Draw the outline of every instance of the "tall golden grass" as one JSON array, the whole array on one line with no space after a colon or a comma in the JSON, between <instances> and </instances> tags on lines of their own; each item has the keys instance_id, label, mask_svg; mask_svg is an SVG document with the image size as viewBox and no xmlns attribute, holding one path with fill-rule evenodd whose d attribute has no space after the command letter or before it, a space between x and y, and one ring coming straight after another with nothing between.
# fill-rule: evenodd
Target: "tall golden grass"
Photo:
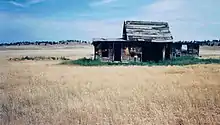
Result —
<instances>
[{"instance_id":1,"label":"tall golden grass","mask_svg":"<svg viewBox=\"0 0 220 125\"><path fill-rule=\"evenodd\" d=\"M161 66L155 67L140 67L136 66L128 67L92 67L66 66L54 65L48 62L21 62L5 63L1 65L0 72L0 120L2 125L21 125L25 124L46 125L67 125L71 124L78 125L93 125L97 124L102 125L150 125L154 124L159 125L163 124L168 125L184 125L215 124L220 124L220 65L199 65L179 67L165 67Z\"/></svg>"}]
</instances>

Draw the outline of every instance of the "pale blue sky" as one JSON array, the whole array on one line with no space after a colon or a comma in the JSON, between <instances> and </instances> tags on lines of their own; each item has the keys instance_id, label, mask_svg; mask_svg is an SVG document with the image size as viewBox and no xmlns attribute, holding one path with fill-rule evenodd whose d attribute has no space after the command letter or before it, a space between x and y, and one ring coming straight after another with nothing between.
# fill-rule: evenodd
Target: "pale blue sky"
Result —
<instances>
[{"instance_id":1,"label":"pale blue sky","mask_svg":"<svg viewBox=\"0 0 220 125\"><path fill-rule=\"evenodd\" d=\"M162 21L168 21L175 40L193 40L216 39L220 39L220 15L219 17L220 9L219 10L220 0L0 0L0 41L8 42L10 41L33 40L56 40L77 39L90 40L95 37L121 37L123 20L139 20Z\"/></svg>"}]
</instances>

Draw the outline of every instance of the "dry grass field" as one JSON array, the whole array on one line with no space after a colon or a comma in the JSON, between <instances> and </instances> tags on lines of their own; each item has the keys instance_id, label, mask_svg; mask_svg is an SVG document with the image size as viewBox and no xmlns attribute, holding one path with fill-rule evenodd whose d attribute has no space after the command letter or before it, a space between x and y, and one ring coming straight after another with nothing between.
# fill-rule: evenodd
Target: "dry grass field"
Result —
<instances>
[{"instance_id":1,"label":"dry grass field","mask_svg":"<svg viewBox=\"0 0 220 125\"><path fill-rule=\"evenodd\" d=\"M0 124L5 125L67 125L71 124L75 125L79 124L84 125L160 125L199 125L205 124L209 125L220 124L220 65L204 65L178 66L167 67L163 66L152 67L142 66L143 67L136 66L124 67L126 66L108 67L89 67L71 66L57 65L59 61L33 61L11 62L5 60L10 57L39 55L37 56L66 56L74 59L90 55L93 51L91 46L85 46L83 47L66 48L34 49L0 49ZM202 48L201 52L204 57L211 56L220 57L220 49L211 50L207 48Z\"/></svg>"}]
</instances>

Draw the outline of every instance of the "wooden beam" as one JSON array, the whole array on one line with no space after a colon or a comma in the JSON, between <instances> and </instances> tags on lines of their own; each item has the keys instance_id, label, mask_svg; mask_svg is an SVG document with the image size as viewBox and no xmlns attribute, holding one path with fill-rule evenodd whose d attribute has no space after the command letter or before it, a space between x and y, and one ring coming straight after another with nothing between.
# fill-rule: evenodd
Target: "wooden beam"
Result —
<instances>
[{"instance_id":1,"label":"wooden beam","mask_svg":"<svg viewBox=\"0 0 220 125\"><path fill-rule=\"evenodd\" d=\"M94 60L96 60L96 46L94 44Z\"/></svg>"},{"instance_id":2,"label":"wooden beam","mask_svg":"<svg viewBox=\"0 0 220 125\"><path fill-rule=\"evenodd\" d=\"M163 54L163 62L165 60L166 50L166 45L164 45L163 48L162 52Z\"/></svg>"},{"instance_id":3,"label":"wooden beam","mask_svg":"<svg viewBox=\"0 0 220 125\"><path fill-rule=\"evenodd\" d=\"M112 52L113 56L112 54L113 58L112 56L112 62L114 62L115 49L114 48L115 45L113 41L112 45L113 43L113 51Z\"/></svg>"}]
</instances>

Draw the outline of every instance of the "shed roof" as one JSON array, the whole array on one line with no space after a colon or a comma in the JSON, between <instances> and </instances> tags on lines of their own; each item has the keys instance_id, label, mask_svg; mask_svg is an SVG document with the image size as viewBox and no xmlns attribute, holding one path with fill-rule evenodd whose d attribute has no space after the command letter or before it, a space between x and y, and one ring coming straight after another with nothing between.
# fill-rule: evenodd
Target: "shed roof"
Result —
<instances>
[{"instance_id":1,"label":"shed roof","mask_svg":"<svg viewBox=\"0 0 220 125\"><path fill-rule=\"evenodd\" d=\"M169 26L167 22L161 22L143 21L126 21L124 22L123 33L123 37L125 40L134 41L144 41L161 42L173 42L173 38L169 28Z\"/></svg>"},{"instance_id":2,"label":"shed roof","mask_svg":"<svg viewBox=\"0 0 220 125\"><path fill-rule=\"evenodd\" d=\"M120 38L93 38L93 41L97 41L99 42L106 41L110 41L112 42L117 41L115 42L120 41L126 41L124 39Z\"/></svg>"}]
</instances>

